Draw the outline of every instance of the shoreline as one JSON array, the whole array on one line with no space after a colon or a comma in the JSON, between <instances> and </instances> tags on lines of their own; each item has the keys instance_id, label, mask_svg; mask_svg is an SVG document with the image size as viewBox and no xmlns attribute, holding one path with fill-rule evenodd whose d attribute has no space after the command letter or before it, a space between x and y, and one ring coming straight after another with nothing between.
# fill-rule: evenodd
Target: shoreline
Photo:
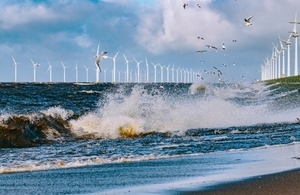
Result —
<instances>
[{"instance_id":1,"label":"shoreline","mask_svg":"<svg viewBox=\"0 0 300 195\"><path fill-rule=\"evenodd\" d=\"M268 194L277 195L296 195L300 194L300 184L299 186L300 178L300 168L290 170L276 173L264 175L257 176L246 179L241 180L222 183L197 190L186 191L182 191L177 194L179 195L241 195L239 194L248 195L270 195Z\"/></svg>"}]
</instances>

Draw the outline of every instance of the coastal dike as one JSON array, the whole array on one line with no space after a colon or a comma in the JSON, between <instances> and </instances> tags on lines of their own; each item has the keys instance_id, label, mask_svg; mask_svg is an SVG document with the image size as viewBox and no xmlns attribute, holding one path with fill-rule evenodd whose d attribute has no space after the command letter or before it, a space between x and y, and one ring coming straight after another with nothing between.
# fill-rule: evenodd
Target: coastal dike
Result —
<instances>
[{"instance_id":1,"label":"coastal dike","mask_svg":"<svg viewBox=\"0 0 300 195\"><path fill-rule=\"evenodd\" d=\"M270 80L264 81L262 82L265 83L268 87L269 85L270 92L271 90L270 95L276 97L274 103L274 104L282 106L278 109L285 107L283 108L289 107L291 108L299 105L300 103L300 74L299 76L295 76Z\"/></svg>"}]
</instances>

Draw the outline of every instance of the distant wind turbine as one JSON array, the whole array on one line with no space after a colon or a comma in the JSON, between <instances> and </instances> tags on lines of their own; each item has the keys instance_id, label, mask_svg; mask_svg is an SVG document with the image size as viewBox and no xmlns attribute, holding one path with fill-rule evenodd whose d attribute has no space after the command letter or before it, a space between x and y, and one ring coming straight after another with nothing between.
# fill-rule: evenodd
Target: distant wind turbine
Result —
<instances>
[{"instance_id":1,"label":"distant wind turbine","mask_svg":"<svg viewBox=\"0 0 300 195\"><path fill-rule=\"evenodd\" d=\"M113 60L113 78L112 82L116 82L116 56L118 55L119 51L113 56L115 57L107 57Z\"/></svg>"},{"instance_id":2,"label":"distant wind turbine","mask_svg":"<svg viewBox=\"0 0 300 195\"><path fill-rule=\"evenodd\" d=\"M62 61L61 63L63 67L63 73L64 77L63 78L63 82L66 82L66 68L67 68Z\"/></svg>"},{"instance_id":3,"label":"distant wind turbine","mask_svg":"<svg viewBox=\"0 0 300 195\"><path fill-rule=\"evenodd\" d=\"M164 79L163 78L164 74L163 69L165 67L159 64L158 65L160 66L161 70L161 81L162 83Z\"/></svg>"},{"instance_id":4,"label":"distant wind turbine","mask_svg":"<svg viewBox=\"0 0 300 195\"><path fill-rule=\"evenodd\" d=\"M89 67L88 68L84 66L86 70L86 82L89 82L88 76L89 78L89 71L88 73Z\"/></svg>"},{"instance_id":5,"label":"distant wind turbine","mask_svg":"<svg viewBox=\"0 0 300 195\"><path fill-rule=\"evenodd\" d=\"M32 59L30 59L33 65L34 71L34 82L36 82L36 68L41 65L37 62L38 63L34 63Z\"/></svg>"},{"instance_id":6,"label":"distant wind turbine","mask_svg":"<svg viewBox=\"0 0 300 195\"><path fill-rule=\"evenodd\" d=\"M154 68L154 81L156 84L157 80L157 74L156 71L157 73L156 69L159 64L156 64L152 63L152 64Z\"/></svg>"},{"instance_id":7,"label":"distant wind turbine","mask_svg":"<svg viewBox=\"0 0 300 195\"><path fill-rule=\"evenodd\" d=\"M132 58L136 61L137 65L137 83L141 82L140 81L140 63L143 61L139 61L139 63L134 57Z\"/></svg>"},{"instance_id":8,"label":"distant wind turbine","mask_svg":"<svg viewBox=\"0 0 300 195\"><path fill-rule=\"evenodd\" d=\"M15 75L14 82L17 82L17 64L18 64L15 60L13 56L11 56L14 64L14 72L15 74L14 77Z\"/></svg>"},{"instance_id":9,"label":"distant wind turbine","mask_svg":"<svg viewBox=\"0 0 300 195\"><path fill-rule=\"evenodd\" d=\"M52 82L52 66L48 60L48 62L49 68L48 66L47 73L49 70L49 82Z\"/></svg>"},{"instance_id":10,"label":"distant wind turbine","mask_svg":"<svg viewBox=\"0 0 300 195\"><path fill-rule=\"evenodd\" d=\"M283 44L284 42L286 46L287 44L287 53L288 51L287 56L287 72L286 70L287 74L287 77L290 77L290 47L291 43L290 39L291 35L290 34L287 40L282 40Z\"/></svg>"},{"instance_id":11,"label":"distant wind turbine","mask_svg":"<svg viewBox=\"0 0 300 195\"><path fill-rule=\"evenodd\" d=\"M150 82L149 81L149 65L147 59L148 58L145 58L146 66L146 83Z\"/></svg>"},{"instance_id":12,"label":"distant wind turbine","mask_svg":"<svg viewBox=\"0 0 300 195\"><path fill-rule=\"evenodd\" d=\"M280 44L282 55L282 74L285 75L286 75L285 68L286 68L285 59L285 50L288 49L284 47L282 41L280 37L280 35L278 35L278 37Z\"/></svg>"},{"instance_id":13,"label":"distant wind turbine","mask_svg":"<svg viewBox=\"0 0 300 195\"><path fill-rule=\"evenodd\" d=\"M289 22L290 24L294 24L294 27L292 33L291 31L291 35L294 39L295 37L295 61L294 76L298 75L298 53L297 49L298 43L297 39L299 35L297 32L296 27L297 24L300 24L299 20L298 22L297 19L297 12L295 15L295 20L293 22Z\"/></svg>"},{"instance_id":14,"label":"distant wind turbine","mask_svg":"<svg viewBox=\"0 0 300 195\"><path fill-rule=\"evenodd\" d=\"M123 55L125 60L126 66L126 81L128 84L129 80L129 62L131 61L128 61L124 53Z\"/></svg>"}]
</instances>

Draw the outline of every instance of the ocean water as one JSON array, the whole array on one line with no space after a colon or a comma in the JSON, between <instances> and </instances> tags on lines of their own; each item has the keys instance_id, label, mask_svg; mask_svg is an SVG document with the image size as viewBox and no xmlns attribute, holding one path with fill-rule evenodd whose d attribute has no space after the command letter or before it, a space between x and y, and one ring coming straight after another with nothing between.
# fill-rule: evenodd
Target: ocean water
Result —
<instances>
[{"instance_id":1,"label":"ocean water","mask_svg":"<svg viewBox=\"0 0 300 195\"><path fill-rule=\"evenodd\" d=\"M261 83L199 83L190 84L161 83L153 84L68 83L0 83L0 155L0 180L2 193L17 193L20 189L26 194L76 194L99 193L108 190L167 183L201 176L226 170L233 165L259 161L262 157L254 159L236 157L245 151L262 151L266 148L272 148L280 146L288 146L300 143L300 125L297 119L300 115L300 107L297 103L299 90L284 91Z\"/></svg>"}]
</instances>

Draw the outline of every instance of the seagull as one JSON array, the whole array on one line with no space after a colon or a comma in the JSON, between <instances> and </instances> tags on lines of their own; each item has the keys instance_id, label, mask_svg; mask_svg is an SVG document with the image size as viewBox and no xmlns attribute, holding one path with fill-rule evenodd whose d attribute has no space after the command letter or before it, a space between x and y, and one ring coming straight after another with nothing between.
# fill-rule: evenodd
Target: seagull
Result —
<instances>
[{"instance_id":1,"label":"seagull","mask_svg":"<svg viewBox=\"0 0 300 195\"><path fill-rule=\"evenodd\" d=\"M217 49L217 47L209 45L206 45L207 48L210 48Z\"/></svg>"},{"instance_id":2,"label":"seagull","mask_svg":"<svg viewBox=\"0 0 300 195\"><path fill-rule=\"evenodd\" d=\"M224 42L222 45L223 50L227 49L226 48Z\"/></svg>"},{"instance_id":3,"label":"seagull","mask_svg":"<svg viewBox=\"0 0 300 195\"><path fill-rule=\"evenodd\" d=\"M96 56L95 64L96 64L100 71L101 73L100 61L104 58L106 58L105 54L109 53L105 51L103 52L99 55Z\"/></svg>"},{"instance_id":4,"label":"seagull","mask_svg":"<svg viewBox=\"0 0 300 195\"><path fill-rule=\"evenodd\" d=\"M238 41L234 39L233 41L232 39L232 42L236 42Z\"/></svg>"},{"instance_id":5,"label":"seagull","mask_svg":"<svg viewBox=\"0 0 300 195\"><path fill-rule=\"evenodd\" d=\"M250 21L252 17L253 19L254 15L253 15L249 17L244 19L246 27L247 26L253 25L252 24Z\"/></svg>"},{"instance_id":6,"label":"seagull","mask_svg":"<svg viewBox=\"0 0 300 195\"><path fill-rule=\"evenodd\" d=\"M196 51L196 53L202 53L208 51L206 50L200 50Z\"/></svg>"},{"instance_id":7,"label":"seagull","mask_svg":"<svg viewBox=\"0 0 300 195\"><path fill-rule=\"evenodd\" d=\"M200 8L202 7L198 4L196 5Z\"/></svg>"},{"instance_id":8,"label":"seagull","mask_svg":"<svg viewBox=\"0 0 300 195\"><path fill-rule=\"evenodd\" d=\"M187 9L185 8L189 5L185 3L183 5L184 10L185 9Z\"/></svg>"},{"instance_id":9,"label":"seagull","mask_svg":"<svg viewBox=\"0 0 300 195\"><path fill-rule=\"evenodd\" d=\"M196 38L203 40L204 40L204 38L199 36Z\"/></svg>"}]
</instances>

